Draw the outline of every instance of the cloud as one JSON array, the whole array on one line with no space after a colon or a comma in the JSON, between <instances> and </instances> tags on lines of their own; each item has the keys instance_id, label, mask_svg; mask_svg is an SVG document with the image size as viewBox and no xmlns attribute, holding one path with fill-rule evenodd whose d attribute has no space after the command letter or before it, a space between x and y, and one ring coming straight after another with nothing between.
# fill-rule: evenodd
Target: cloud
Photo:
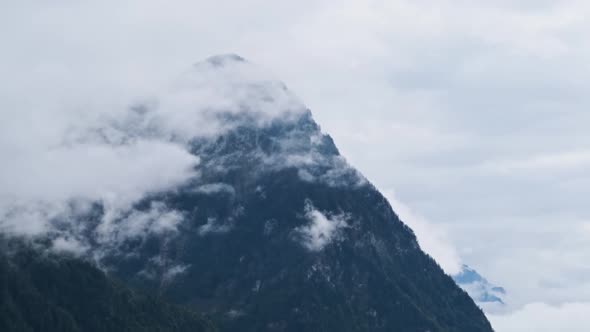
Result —
<instances>
[{"instance_id":1,"label":"cloud","mask_svg":"<svg viewBox=\"0 0 590 332\"><path fill-rule=\"evenodd\" d=\"M558 306L554 306L543 303L534 303L528 304L521 309L506 315L487 315L495 330L499 332L516 332L527 331L552 332L556 331L571 332L583 332L587 330L590 325L590 318L587 313L590 309L590 303L584 302L577 303L566 303Z\"/></svg>"},{"instance_id":2,"label":"cloud","mask_svg":"<svg viewBox=\"0 0 590 332\"><path fill-rule=\"evenodd\" d=\"M0 197L16 200L31 199L45 201L64 200L74 197L89 199L108 199L108 195L118 200L131 201L147 192L155 192L167 189L185 181L193 175L193 169L198 163L198 158L191 155L179 146L156 141L140 141L129 145L115 146L100 144L85 144L44 149L16 154L5 163L0 174L2 186Z\"/></svg>"},{"instance_id":3,"label":"cloud","mask_svg":"<svg viewBox=\"0 0 590 332\"><path fill-rule=\"evenodd\" d=\"M164 235L176 232L178 224L184 219L181 213L167 208L162 202L153 202L148 210L144 211L134 210L130 212L125 211L120 215L107 215L97 229L97 241L114 246L121 244L128 239L142 239L151 234L158 235Z\"/></svg>"},{"instance_id":4,"label":"cloud","mask_svg":"<svg viewBox=\"0 0 590 332\"><path fill-rule=\"evenodd\" d=\"M151 258L141 271L138 272L138 276L148 279L154 280L158 279L163 286L172 282L176 278L184 274L187 270L191 268L191 265L182 264L174 261L160 254Z\"/></svg>"},{"instance_id":5,"label":"cloud","mask_svg":"<svg viewBox=\"0 0 590 332\"><path fill-rule=\"evenodd\" d=\"M517 160L493 161L485 163L481 166L484 170L493 171L504 173L523 172L537 172L548 171L553 173L586 168L590 163L590 151L584 150L579 151L550 153L539 155L531 156L525 159Z\"/></svg>"},{"instance_id":6,"label":"cloud","mask_svg":"<svg viewBox=\"0 0 590 332\"><path fill-rule=\"evenodd\" d=\"M45 148L41 146L32 151L25 151L15 154L2 165L0 173L0 217L0 228L5 232L16 235L41 235L51 230L53 220L62 216L85 212L82 206L78 205L72 208L72 201L100 202L113 211L127 210L136 202L148 194L172 189L194 176L194 170L199 160L177 145L154 141L140 141L129 145L115 146L100 144L86 144L69 147ZM79 207L83 211L76 211Z\"/></svg>"},{"instance_id":7,"label":"cloud","mask_svg":"<svg viewBox=\"0 0 590 332\"><path fill-rule=\"evenodd\" d=\"M173 190L190 180L199 180L200 159L190 151L192 139L220 135L245 120L254 125L262 125L276 118L286 119L306 111L305 106L280 82L259 67L235 55L228 54L209 58L190 67L176 79L151 84L158 89L146 94L147 89L117 86L121 91L75 88L61 101L54 95L41 92L32 104L11 99L13 111L5 115L7 120L0 125L0 154L10 157L0 167L0 232L17 236L41 237L52 234L57 248L74 248L72 240L81 241L80 233L95 225L82 219L98 204L103 208L100 224L94 229L103 245L112 248L128 239L154 233L174 230L183 217L162 205L154 204L146 211L136 211L133 205L151 194ZM223 190L233 192L233 188L218 184L206 184L196 189L206 193ZM30 118L45 122L38 131L28 129ZM204 232L223 231L223 227L204 227ZM72 230L71 234L63 234L65 222Z\"/></svg>"},{"instance_id":8,"label":"cloud","mask_svg":"<svg viewBox=\"0 0 590 332\"><path fill-rule=\"evenodd\" d=\"M296 232L301 238L302 245L312 252L318 252L331 243L339 238L342 229L348 227L346 215L334 215L329 217L313 207L311 203L307 201L305 208L305 216L309 223L306 225L296 228Z\"/></svg>"},{"instance_id":9,"label":"cloud","mask_svg":"<svg viewBox=\"0 0 590 332\"><path fill-rule=\"evenodd\" d=\"M226 54L211 57L194 65L192 69L186 72L176 83L173 97L175 104L180 100L182 104L187 105L192 109L205 106L207 111L231 113L235 114L252 113L257 115L256 119L260 121L267 121L280 117L288 117L292 115L299 115L307 109L300 99L289 90L283 83L261 67L252 64L235 54Z\"/></svg>"},{"instance_id":10,"label":"cloud","mask_svg":"<svg viewBox=\"0 0 590 332\"><path fill-rule=\"evenodd\" d=\"M59 237L54 240L53 241L51 249L57 252L62 253L62 252L71 253L78 255L83 255L89 248L88 246L78 241L77 239L68 237Z\"/></svg>"},{"instance_id":11,"label":"cloud","mask_svg":"<svg viewBox=\"0 0 590 332\"><path fill-rule=\"evenodd\" d=\"M226 233L230 231L233 225L230 220L230 222L217 221L217 218L209 217L206 224L200 226L198 231L201 236L212 234L221 234Z\"/></svg>"},{"instance_id":12,"label":"cloud","mask_svg":"<svg viewBox=\"0 0 590 332\"><path fill-rule=\"evenodd\" d=\"M163 279L164 282L169 282L171 281L178 276L186 272L189 267L190 269L190 265L173 265L173 266L169 268L164 272Z\"/></svg>"},{"instance_id":13,"label":"cloud","mask_svg":"<svg viewBox=\"0 0 590 332\"><path fill-rule=\"evenodd\" d=\"M195 189L196 192L207 194L223 193L227 193L231 195L235 194L235 189L231 185L224 183L212 183L208 184L204 184Z\"/></svg>"}]
</instances>

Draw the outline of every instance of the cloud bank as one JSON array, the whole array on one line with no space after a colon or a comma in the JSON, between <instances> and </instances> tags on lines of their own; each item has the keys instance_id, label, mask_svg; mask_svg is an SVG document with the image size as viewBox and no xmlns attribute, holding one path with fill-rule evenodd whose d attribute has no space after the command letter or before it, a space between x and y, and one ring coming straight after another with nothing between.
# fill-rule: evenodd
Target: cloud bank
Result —
<instances>
[{"instance_id":1,"label":"cloud bank","mask_svg":"<svg viewBox=\"0 0 590 332\"><path fill-rule=\"evenodd\" d=\"M506 315L490 315L488 316L496 331L505 332L538 331L541 332L552 332L556 331L571 332L583 332L587 330L590 325L590 318L587 313L590 309L590 303L579 302L581 303L569 303L557 306L554 306L543 303L534 303L528 304L521 309Z\"/></svg>"},{"instance_id":2,"label":"cloud bank","mask_svg":"<svg viewBox=\"0 0 590 332\"><path fill-rule=\"evenodd\" d=\"M208 58L190 67L177 78L159 84L159 89L143 95L132 89L124 90L112 102L96 101L111 98L113 92L96 91L84 96L89 91L69 91L65 102L58 102L54 96L40 95L34 106L25 102L13 105L14 111L6 114L7 121L0 123L0 155L11 156L0 167L0 232L5 235L37 239L50 237L53 250L82 254L91 248L87 234L94 234L100 251L92 254L99 259L104 255L104 250L117 252L119 245L131 239L143 239L153 234L172 235L184 218L182 214L156 202L146 209L137 209L136 204L150 195L173 190L190 181L197 183L196 191L205 193L226 192L233 195L234 189L225 184L199 184L201 161L191 150L191 140L216 137L244 121L254 126L263 125L279 117L284 120L307 111L305 107L282 83L260 68L235 55L230 54ZM213 220L202 228L202 234L228 231L232 223L219 225ZM28 125L44 122L38 130L29 130Z\"/></svg>"}]
</instances>

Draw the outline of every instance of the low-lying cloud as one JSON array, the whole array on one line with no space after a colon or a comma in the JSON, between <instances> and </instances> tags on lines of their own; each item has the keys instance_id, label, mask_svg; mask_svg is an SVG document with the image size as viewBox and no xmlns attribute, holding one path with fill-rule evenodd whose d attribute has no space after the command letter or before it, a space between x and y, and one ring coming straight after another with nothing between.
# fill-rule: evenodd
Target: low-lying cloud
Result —
<instances>
[{"instance_id":1,"label":"low-lying cloud","mask_svg":"<svg viewBox=\"0 0 590 332\"><path fill-rule=\"evenodd\" d=\"M590 317L587 315L590 310L590 303L584 302L577 302L573 303L567 303L560 305L550 305L543 303L534 303L528 304L522 308L511 313L503 315L487 315L495 330L499 332L520 332L524 331L547 332L553 332L557 331L564 332L587 332L590 325Z\"/></svg>"},{"instance_id":2,"label":"low-lying cloud","mask_svg":"<svg viewBox=\"0 0 590 332\"><path fill-rule=\"evenodd\" d=\"M40 235L50 228L49 222L60 214L75 213L72 209L71 201L100 202L113 210L124 210L148 194L172 189L195 175L194 171L199 159L177 145L159 141L139 141L131 144L118 146L102 144L85 144L72 146L48 147L39 146L34 151L25 151L15 154L3 164L0 174L0 217L0 228L4 232L16 235Z\"/></svg>"},{"instance_id":3,"label":"low-lying cloud","mask_svg":"<svg viewBox=\"0 0 590 332\"><path fill-rule=\"evenodd\" d=\"M296 228L296 232L300 236L300 240L303 246L309 250L315 252L321 251L325 247L334 241L338 240L341 235L341 230L348 227L347 219L346 216L341 214L328 216L315 208L311 202L307 202L305 208L305 216L308 222L308 224Z\"/></svg>"},{"instance_id":4,"label":"low-lying cloud","mask_svg":"<svg viewBox=\"0 0 590 332\"><path fill-rule=\"evenodd\" d=\"M198 185L195 190L203 193L234 192L232 187L221 183L199 185L200 159L190 151L192 139L210 138L222 134L237 124L230 119L236 115L247 116L250 125L263 125L276 118L286 119L306 111L305 106L279 81L260 68L235 55L223 55L209 58L190 67L177 78L152 84L153 90L129 87L118 92L112 91L122 86L116 85L111 91L74 89L66 95L41 94L31 103L10 98L12 112L6 114L6 121L0 122L0 154L7 157L0 166L0 231L5 235L30 238L51 237L53 250L83 253L89 249L88 234L92 233L101 250L116 250L118 245L130 239L141 239L153 234L173 234L185 216L161 203L153 203L146 209L136 209L135 205L147 196L173 190L190 181ZM228 231L232 221L212 221L202 228L202 234ZM38 130L30 130L30 125L42 122ZM104 252L93 253L100 258ZM96 209L100 210L97 222Z\"/></svg>"}]
</instances>

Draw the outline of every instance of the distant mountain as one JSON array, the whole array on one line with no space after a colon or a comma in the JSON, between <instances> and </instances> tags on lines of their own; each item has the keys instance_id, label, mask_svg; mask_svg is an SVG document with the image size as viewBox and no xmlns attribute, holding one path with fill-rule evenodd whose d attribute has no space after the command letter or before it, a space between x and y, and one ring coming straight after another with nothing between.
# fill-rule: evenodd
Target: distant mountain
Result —
<instances>
[{"instance_id":1,"label":"distant mountain","mask_svg":"<svg viewBox=\"0 0 590 332\"><path fill-rule=\"evenodd\" d=\"M97 202L78 216L85 227L69 228L61 223L58 237L47 241L75 241L77 248L85 248L83 256L94 261L110 275L132 287L210 316L222 331L458 331L492 331L489 322L473 301L419 246L413 233L396 215L385 198L341 156L331 137L323 133L304 104L281 83L260 73L256 66L235 54L213 57L194 66L176 85L177 91L164 101L137 105L130 109L130 116L108 128L96 128L96 137L116 145L140 137L164 139L178 142L199 159L195 177L171 191L152 193L134 205L131 211L114 213L108 204ZM189 131L167 132L171 124L192 128L186 117L165 122L166 107L198 108L204 110L199 129L208 133L191 135ZM58 276L50 283L60 283Z\"/></svg>"},{"instance_id":2,"label":"distant mountain","mask_svg":"<svg viewBox=\"0 0 590 332\"><path fill-rule=\"evenodd\" d=\"M456 274L453 278L458 285L462 288L481 306L485 309L489 309L493 310L505 306L505 301L504 299L507 294L505 289L502 287L496 286L490 283L475 270L464 264L460 273Z\"/></svg>"}]
</instances>

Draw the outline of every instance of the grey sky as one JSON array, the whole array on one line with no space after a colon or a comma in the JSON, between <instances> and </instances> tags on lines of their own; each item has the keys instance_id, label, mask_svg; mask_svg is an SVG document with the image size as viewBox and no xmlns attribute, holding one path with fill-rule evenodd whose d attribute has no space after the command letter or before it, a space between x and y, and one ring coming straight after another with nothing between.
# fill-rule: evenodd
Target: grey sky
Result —
<instances>
[{"instance_id":1,"label":"grey sky","mask_svg":"<svg viewBox=\"0 0 590 332\"><path fill-rule=\"evenodd\" d=\"M47 2L1 0L0 109L1 117L0 150L17 151L19 146L32 147L36 141L52 142L73 117L92 117L92 113L122 106L130 98L154 92L162 80L177 75L193 63L216 53L235 52L265 67L284 81L310 108L325 131L331 134L346 158L382 190L396 193L394 197L445 235L437 239L495 283L508 288L513 311L536 301L550 306L529 306L512 316L502 317L502 331L518 330L505 321L524 319L535 310L555 312L550 316L590 324L566 312L590 305L590 282L588 278L590 255L590 207L586 198L590 184L589 84L590 78L589 6L586 1L476 1L448 0L300 1L288 3L273 1L106 1L87 3L66 0Z\"/></svg>"}]
</instances>

